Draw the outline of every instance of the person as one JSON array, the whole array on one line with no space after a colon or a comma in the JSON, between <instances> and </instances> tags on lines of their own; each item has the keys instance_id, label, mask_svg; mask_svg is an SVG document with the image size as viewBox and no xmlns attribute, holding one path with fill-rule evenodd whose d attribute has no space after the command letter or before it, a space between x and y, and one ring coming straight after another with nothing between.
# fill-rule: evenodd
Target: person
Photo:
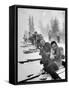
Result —
<instances>
[{"instance_id":1,"label":"person","mask_svg":"<svg viewBox=\"0 0 69 90\"><path fill-rule=\"evenodd\" d=\"M55 72L60 69L58 68L62 65L61 56L61 51L56 42L54 41L52 41L51 44L51 51L52 49L51 53L54 55L50 56L50 58L52 62L50 62L47 68L49 73L51 74L54 79L61 79L57 73Z\"/></svg>"},{"instance_id":2,"label":"person","mask_svg":"<svg viewBox=\"0 0 69 90\"><path fill-rule=\"evenodd\" d=\"M56 72L58 69L58 67L56 63L54 62L59 60L56 59L56 61L54 57L52 57L54 58L50 57L51 53L51 48L55 49L53 50L57 49L57 44L55 42L51 42L51 44L47 42L46 43L43 41L41 41L43 46L43 48L41 48L40 53L41 56L42 54L42 61L41 59L40 64L44 64L43 65L44 68L43 68L45 72L49 73L52 77L53 79L57 79L57 80L61 79L57 73ZM55 53L55 58L57 56ZM55 52L54 50L53 53Z\"/></svg>"},{"instance_id":3,"label":"person","mask_svg":"<svg viewBox=\"0 0 69 90\"><path fill-rule=\"evenodd\" d=\"M27 43L27 38L25 34L24 35L23 40L24 38L24 43Z\"/></svg>"},{"instance_id":4,"label":"person","mask_svg":"<svg viewBox=\"0 0 69 90\"><path fill-rule=\"evenodd\" d=\"M40 41L44 39L43 38L42 34L38 34L37 36L36 45L37 49L39 49L41 45Z\"/></svg>"},{"instance_id":5,"label":"person","mask_svg":"<svg viewBox=\"0 0 69 90\"><path fill-rule=\"evenodd\" d=\"M35 45L36 42L37 32L34 32L34 33L30 35L29 40L31 41L32 45Z\"/></svg>"},{"instance_id":6,"label":"person","mask_svg":"<svg viewBox=\"0 0 69 90\"><path fill-rule=\"evenodd\" d=\"M38 33L35 31L33 35L32 34L33 38L34 45L36 45L37 37Z\"/></svg>"},{"instance_id":7,"label":"person","mask_svg":"<svg viewBox=\"0 0 69 90\"><path fill-rule=\"evenodd\" d=\"M62 52L62 48L60 47L58 47L57 43L54 41L52 41L51 44L51 49L53 50L53 54L54 58L51 58L56 64L58 67L59 68L62 64L62 62L61 58L63 54Z\"/></svg>"},{"instance_id":8,"label":"person","mask_svg":"<svg viewBox=\"0 0 69 90\"><path fill-rule=\"evenodd\" d=\"M45 40L41 40L41 43L40 54L42 57L41 61L39 62L42 64L47 66L48 63L50 58L50 53L51 47L49 43L44 41Z\"/></svg>"}]
</instances>

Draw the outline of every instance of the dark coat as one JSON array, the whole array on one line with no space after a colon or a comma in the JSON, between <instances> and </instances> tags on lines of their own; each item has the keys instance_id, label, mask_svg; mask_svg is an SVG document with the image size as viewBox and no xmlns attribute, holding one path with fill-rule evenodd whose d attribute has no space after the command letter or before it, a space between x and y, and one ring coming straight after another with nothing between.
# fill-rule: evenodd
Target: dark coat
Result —
<instances>
[{"instance_id":1,"label":"dark coat","mask_svg":"<svg viewBox=\"0 0 69 90\"><path fill-rule=\"evenodd\" d=\"M51 47L50 43L46 42L44 46L40 49L40 54L42 57L41 61L39 62L44 65L48 65L50 61L50 55Z\"/></svg>"}]
</instances>

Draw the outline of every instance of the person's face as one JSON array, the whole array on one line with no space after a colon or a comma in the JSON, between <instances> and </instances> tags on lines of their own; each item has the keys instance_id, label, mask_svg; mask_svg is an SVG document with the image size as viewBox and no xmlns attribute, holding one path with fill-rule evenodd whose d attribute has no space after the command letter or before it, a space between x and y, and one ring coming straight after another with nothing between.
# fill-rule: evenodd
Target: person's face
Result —
<instances>
[{"instance_id":1,"label":"person's face","mask_svg":"<svg viewBox=\"0 0 69 90\"><path fill-rule=\"evenodd\" d=\"M45 45L45 41L43 40L41 40L41 45L44 46Z\"/></svg>"},{"instance_id":2,"label":"person's face","mask_svg":"<svg viewBox=\"0 0 69 90\"><path fill-rule=\"evenodd\" d=\"M37 35L37 32L35 32L35 35Z\"/></svg>"},{"instance_id":3,"label":"person's face","mask_svg":"<svg viewBox=\"0 0 69 90\"><path fill-rule=\"evenodd\" d=\"M57 45L54 43L53 42L52 47L54 50L57 48Z\"/></svg>"}]
</instances>

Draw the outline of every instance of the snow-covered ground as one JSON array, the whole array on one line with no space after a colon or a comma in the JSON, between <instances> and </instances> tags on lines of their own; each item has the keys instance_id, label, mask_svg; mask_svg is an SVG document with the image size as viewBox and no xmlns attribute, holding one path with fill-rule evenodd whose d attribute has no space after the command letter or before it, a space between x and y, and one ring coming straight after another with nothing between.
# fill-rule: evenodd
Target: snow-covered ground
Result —
<instances>
[{"instance_id":1,"label":"snow-covered ground","mask_svg":"<svg viewBox=\"0 0 69 90\"><path fill-rule=\"evenodd\" d=\"M39 73L42 67L42 64L41 66L39 61L34 61L36 62L31 62L22 64L18 63L18 81L19 81L23 80L27 78L27 75L34 73L35 75L35 73ZM40 57L39 52L32 53L28 54L24 54L23 51L31 49L32 49L36 48L33 46L29 46L31 47L23 47L25 48L21 47L23 48L20 47L21 52L19 57L17 58L19 58L18 61L27 61L27 59L32 59L33 60L34 59L41 58L41 55Z\"/></svg>"},{"instance_id":2,"label":"snow-covered ground","mask_svg":"<svg viewBox=\"0 0 69 90\"><path fill-rule=\"evenodd\" d=\"M31 74L35 74L34 75L38 74L43 67L44 66L40 65L40 61L33 61L35 62L30 62L22 64L18 63L18 81L21 81L28 78L26 77ZM31 46L25 47L19 47L19 50L18 61L26 61L28 59L32 59L33 60L34 59L41 58L41 55L40 57L39 52L36 52L28 54L24 54L23 52L24 50L35 49L35 46L29 45ZM35 78L29 81L39 81L42 76L43 78L43 75L42 75L39 77ZM63 79L65 78L65 72L64 72L61 74L58 75ZM46 79L51 80L51 76L48 75L48 78ZM66 47L62 44L59 45L62 46L63 48Z\"/></svg>"}]
</instances>

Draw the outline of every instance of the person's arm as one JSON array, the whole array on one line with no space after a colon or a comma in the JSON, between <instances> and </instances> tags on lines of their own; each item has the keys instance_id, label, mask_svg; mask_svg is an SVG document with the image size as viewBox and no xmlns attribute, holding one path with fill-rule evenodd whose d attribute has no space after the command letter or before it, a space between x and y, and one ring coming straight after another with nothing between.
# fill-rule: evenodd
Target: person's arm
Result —
<instances>
[{"instance_id":1,"label":"person's arm","mask_svg":"<svg viewBox=\"0 0 69 90\"><path fill-rule=\"evenodd\" d=\"M59 59L61 54L60 51L59 47L58 49L57 47L56 54L54 55L55 59Z\"/></svg>"},{"instance_id":2,"label":"person's arm","mask_svg":"<svg viewBox=\"0 0 69 90\"><path fill-rule=\"evenodd\" d=\"M64 59L65 57L63 53L64 53L63 50L63 48L62 47L58 48L55 56L55 58L59 59L58 58Z\"/></svg>"},{"instance_id":3,"label":"person's arm","mask_svg":"<svg viewBox=\"0 0 69 90\"><path fill-rule=\"evenodd\" d=\"M63 47L60 47L60 49L61 59L65 59L65 57Z\"/></svg>"},{"instance_id":4,"label":"person's arm","mask_svg":"<svg viewBox=\"0 0 69 90\"><path fill-rule=\"evenodd\" d=\"M51 49L50 58L52 61L54 58L54 51L55 50Z\"/></svg>"}]
</instances>

